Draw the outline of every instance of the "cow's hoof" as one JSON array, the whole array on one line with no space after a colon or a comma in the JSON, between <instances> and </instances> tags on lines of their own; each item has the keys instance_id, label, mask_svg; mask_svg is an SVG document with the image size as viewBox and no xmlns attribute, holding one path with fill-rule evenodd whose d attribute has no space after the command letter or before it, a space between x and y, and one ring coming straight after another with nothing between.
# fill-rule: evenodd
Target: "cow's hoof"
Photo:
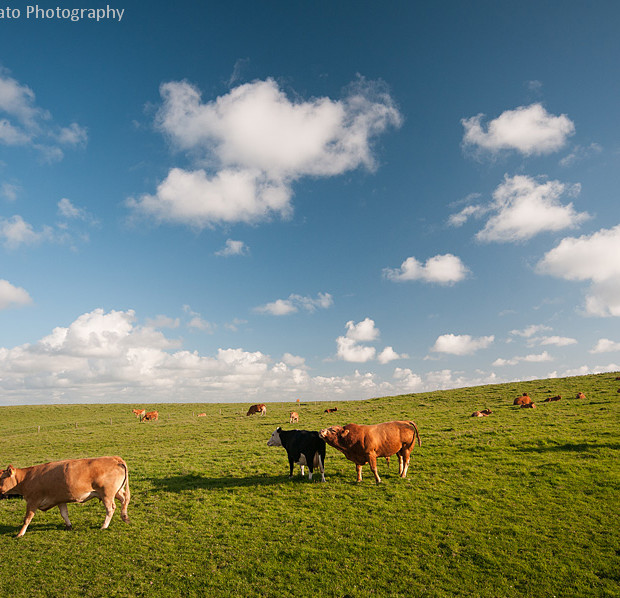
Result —
<instances>
[{"instance_id":1,"label":"cow's hoof","mask_svg":"<svg viewBox=\"0 0 620 598\"><path fill-rule=\"evenodd\" d=\"M66 525L65 523L65 530L70 531L73 529L72 526L73 525Z\"/></svg>"},{"instance_id":2,"label":"cow's hoof","mask_svg":"<svg viewBox=\"0 0 620 598\"><path fill-rule=\"evenodd\" d=\"M130 518L127 516L121 516L123 522L128 523L130 523Z\"/></svg>"}]
</instances>

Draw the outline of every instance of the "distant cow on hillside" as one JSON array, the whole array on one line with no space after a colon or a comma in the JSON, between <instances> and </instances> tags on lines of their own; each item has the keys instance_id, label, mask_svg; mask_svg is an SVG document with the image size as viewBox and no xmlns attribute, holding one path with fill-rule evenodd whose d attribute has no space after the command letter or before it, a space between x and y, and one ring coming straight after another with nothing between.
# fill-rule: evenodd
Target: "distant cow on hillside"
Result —
<instances>
[{"instance_id":1,"label":"distant cow on hillside","mask_svg":"<svg viewBox=\"0 0 620 598\"><path fill-rule=\"evenodd\" d=\"M299 421L299 414L296 412L294 411L290 413L289 422L290 423L298 423Z\"/></svg>"},{"instance_id":2,"label":"distant cow on hillside","mask_svg":"<svg viewBox=\"0 0 620 598\"><path fill-rule=\"evenodd\" d=\"M254 414L259 413L262 415L266 415L266 405L264 404L256 404L249 407L247 414L246 412L246 416L249 416Z\"/></svg>"},{"instance_id":3,"label":"distant cow on hillside","mask_svg":"<svg viewBox=\"0 0 620 598\"><path fill-rule=\"evenodd\" d=\"M586 395L582 392L578 392L576 396L577 399L586 399Z\"/></svg>"},{"instance_id":4,"label":"distant cow on hillside","mask_svg":"<svg viewBox=\"0 0 620 598\"><path fill-rule=\"evenodd\" d=\"M328 408L324 410L324 413L330 413L337 412L337 407L333 407L335 408Z\"/></svg>"},{"instance_id":5,"label":"distant cow on hillside","mask_svg":"<svg viewBox=\"0 0 620 598\"><path fill-rule=\"evenodd\" d=\"M147 412L142 420L147 421L158 420L158 411L153 411L151 412Z\"/></svg>"},{"instance_id":6,"label":"distant cow on hillside","mask_svg":"<svg viewBox=\"0 0 620 598\"><path fill-rule=\"evenodd\" d=\"M490 409L486 409L481 411L476 411L472 413L471 417L484 417L488 416L493 413Z\"/></svg>"},{"instance_id":7,"label":"distant cow on hillside","mask_svg":"<svg viewBox=\"0 0 620 598\"><path fill-rule=\"evenodd\" d=\"M559 395L556 396L547 398L542 402L553 402L561 400L563 398Z\"/></svg>"},{"instance_id":8,"label":"distant cow on hillside","mask_svg":"<svg viewBox=\"0 0 620 598\"><path fill-rule=\"evenodd\" d=\"M138 417L141 422L142 420L146 414L146 413L145 409L137 410L139 409L132 409L133 413Z\"/></svg>"},{"instance_id":9,"label":"distant cow on hillside","mask_svg":"<svg viewBox=\"0 0 620 598\"><path fill-rule=\"evenodd\" d=\"M536 408L536 406L534 403L530 402L530 403L521 404L520 407L521 408Z\"/></svg>"},{"instance_id":10,"label":"distant cow on hillside","mask_svg":"<svg viewBox=\"0 0 620 598\"><path fill-rule=\"evenodd\" d=\"M526 405L532 403L532 399L526 394L528 393L523 393L523 395L519 397L518 397L514 400L513 405L519 405L521 406Z\"/></svg>"}]
</instances>

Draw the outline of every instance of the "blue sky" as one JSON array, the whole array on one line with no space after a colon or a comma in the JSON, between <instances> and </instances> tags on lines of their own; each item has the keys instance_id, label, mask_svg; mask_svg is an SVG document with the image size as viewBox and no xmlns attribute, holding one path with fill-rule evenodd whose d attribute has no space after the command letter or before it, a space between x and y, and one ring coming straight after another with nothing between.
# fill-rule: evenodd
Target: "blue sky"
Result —
<instances>
[{"instance_id":1,"label":"blue sky","mask_svg":"<svg viewBox=\"0 0 620 598\"><path fill-rule=\"evenodd\" d=\"M28 3L12 3L0 13L0 404L77 402L276 401L353 399L523 379L620 370L620 79L618 75L620 6L615 2L421 2L181 2L109 3L114 11L100 20L63 18L72 5L38 4L50 12L28 15Z\"/></svg>"}]
</instances>

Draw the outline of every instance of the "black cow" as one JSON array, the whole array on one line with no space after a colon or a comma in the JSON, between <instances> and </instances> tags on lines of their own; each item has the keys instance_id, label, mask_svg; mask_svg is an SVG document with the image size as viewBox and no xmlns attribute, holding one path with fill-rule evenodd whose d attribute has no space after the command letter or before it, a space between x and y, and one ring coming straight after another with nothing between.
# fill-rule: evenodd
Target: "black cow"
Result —
<instances>
[{"instance_id":1,"label":"black cow","mask_svg":"<svg viewBox=\"0 0 620 598\"><path fill-rule=\"evenodd\" d=\"M285 431L279 426L273 433L267 444L269 446L281 446L286 449L289 461L290 469L289 477L292 477L295 462L300 465L301 475L304 476L304 466L307 465L309 469L309 480L312 480L313 471L316 466L320 469L323 483L325 481L324 470L324 465L326 449L325 441L319 437L318 431L293 430Z\"/></svg>"}]
</instances>

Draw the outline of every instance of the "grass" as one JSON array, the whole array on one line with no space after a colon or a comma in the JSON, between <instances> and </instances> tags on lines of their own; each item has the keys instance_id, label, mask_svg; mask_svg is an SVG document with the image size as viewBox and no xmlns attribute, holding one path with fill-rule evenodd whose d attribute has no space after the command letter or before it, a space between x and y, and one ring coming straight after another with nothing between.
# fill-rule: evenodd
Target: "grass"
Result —
<instances>
[{"instance_id":1,"label":"grass","mask_svg":"<svg viewBox=\"0 0 620 598\"><path fill-rule=\"evenodd\" d=\"M74 531L66 531L58 509L37 513L23 539L15 539L26 509L20 499L0 501L0 595L15 597L141 596L348 597L565 597L620 596L620 382L613 373L585 377L535 381L339 403L337 413L326 415L323 403L268 404L266 417L246 417L247 404L160 404L160 421L140 424L131 412L132 404L0 407L0 462L21 467L62 458L119 454L129 463L132 498L129 525L123 524L117 511L107 532L99 530L106 512L98 501L69 506ZM318 429L332 423L374 423L396 419L413 419L420 429L422 448L415 447L407 479L398 478L396 459L378 466L384 483L377 487L367 465L362 483L355 483L355 466L328 446L325 484L296 477L290 481L285 450L265 446L277 424L289 430L288 413L293 408L301 414L299 428ZM536 410L512 407L512 399L527 391L537 404ZM494 411L488 418L470 418L471 412L488 407ZM545 404L542 399L560 393L564 400ZM574 399L579 390L586 393L586 400Z\"/></svg>"}]
</instances>

